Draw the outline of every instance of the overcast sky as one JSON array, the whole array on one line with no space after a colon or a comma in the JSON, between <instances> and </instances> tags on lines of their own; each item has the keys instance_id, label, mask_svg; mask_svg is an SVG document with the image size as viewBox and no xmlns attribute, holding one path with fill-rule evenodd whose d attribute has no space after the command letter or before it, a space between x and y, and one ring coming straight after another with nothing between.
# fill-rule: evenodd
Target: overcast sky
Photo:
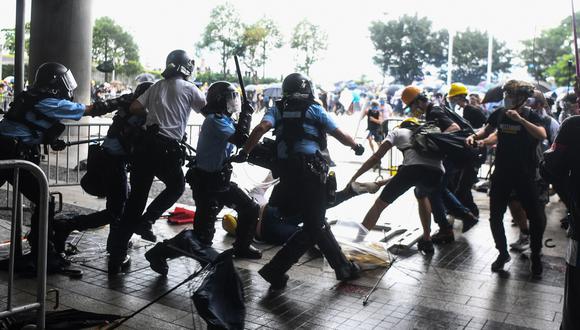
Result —
<instances>
[{"instance_id":1,"label":"overcast sky","mask_svg":"<svg viewBox=\"0 0 580 330\"><path fill-rule=\"evenodd\" d=\"M278 22L287 42L294 26L303 18L321 26L329 35L329 48L323 55L323 60L313 66L311 74L316 81L328 82L346 79L358 79L363 73L372 78L380 77L378 69L372 62L374 50L369 38L368 26L371 21L393 19L405 14L416 14L427 17L433 21L435 29L445 28L460 31L469 27L483 31L488 30L499 39L507 42L510 48L517 50L521 48L520 40L531 38L545 28L555 26L571 12L570 0L447 0L443 1L425 0L381 0L333 1L295 0L289 1L231 0L245 23L252 23L264 15ZM151 68L162 67L168 52L179 47L192 52L208 22L211 9L224 1L165 0L161 1L141 0L93 0L93 17L109 16L133 35L140 48L140 54L143 64ZM294 71L293 52L286 46L272 55L271 62L267 64L266 75L275 77ZM0 28L13 27L16 0L2 0L0 15ZM208 62L215 70L219 70L218 56L205 53ZM580 0L575 0L576 9L580 9Z\"/></svg>"}]
</instances>

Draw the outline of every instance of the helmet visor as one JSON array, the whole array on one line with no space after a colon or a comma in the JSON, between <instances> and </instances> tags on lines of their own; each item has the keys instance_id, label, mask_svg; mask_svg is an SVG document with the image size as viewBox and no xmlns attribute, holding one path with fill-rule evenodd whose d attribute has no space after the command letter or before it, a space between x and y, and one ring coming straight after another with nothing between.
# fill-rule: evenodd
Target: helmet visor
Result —
<instances>
[{"instance_id":1,"label":"helmet visor","mask_svg":"<svg viewBox=\"0 0 580 330\"><path fill-rule=\"evenodd\" d=\"M60 76L60 78L64 86L68 91L72 91L77 88L77 83L71 71L67 70L64 74Z\"/></svg>"}]
</instances>

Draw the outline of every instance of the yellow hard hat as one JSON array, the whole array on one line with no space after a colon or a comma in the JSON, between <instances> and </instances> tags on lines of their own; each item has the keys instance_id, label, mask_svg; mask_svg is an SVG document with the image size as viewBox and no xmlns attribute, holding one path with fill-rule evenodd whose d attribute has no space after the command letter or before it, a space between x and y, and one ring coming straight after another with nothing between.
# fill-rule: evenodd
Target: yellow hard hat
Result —
<instances>
[{"instance_id":1,"label":"yellow hard hat","mask_svg":"<svg viewBox=\"0 0 580 330\"><path fill-rule=\"evenodd\" d=\"M422 92L422 91L419 87L415 86L407 86L403 91L401 97L402 102L407 106L410 106Z\"/></svg>"},{"instance_id":2,"label":"yellow hard hat","mask_svg":"<svg viewBox=\"0 0 580 330\"><path fill-rule=\"evenodd\" d=\"M468 95L469 93L467 88L464 84L460 83L452 83L451 85L447 96L449 97L453 97L459 95Z\"/></svg>"},{"instance_id":3,"label":"yellow hard hat","mask_svg":"<svg viewBox=\"0 0 580 330\"><path fill-rule=\"evenodd\" d=\"M421 125L420 124L419 121L416 117L411 117L404 119L399 125L399 127L404 128L408 128Z\"/></svg>"},{"instance_id":4,"label":"yellow hard hat","mask_svg":"<svg viewBox=\"0 0 580 330\"><path fill-rule=\"evenodd\" d=\"M235 235L237 226L237 218L230 214L225 214L223 217L222 222L222 226L225 231L229 234L231 235Z\"/></svg>"}]
</instances>

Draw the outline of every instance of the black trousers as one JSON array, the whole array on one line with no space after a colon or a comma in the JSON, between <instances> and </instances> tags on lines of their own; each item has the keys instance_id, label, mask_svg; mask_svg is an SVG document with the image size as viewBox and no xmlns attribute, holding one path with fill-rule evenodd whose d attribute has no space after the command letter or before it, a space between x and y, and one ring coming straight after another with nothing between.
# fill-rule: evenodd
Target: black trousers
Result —
<instances>
[{"instance_id":1,"label":"black trousers","mask_svg":"<svg viewBox=\"0 0 580 330\"><path fill-rule=\"evenodd\" d=\"M39 212L37 206L40 198L39 191L39 183L32 174L27 171L23 170L19 172L19 191L33 204L33 211L31 219L31 227L28 239L33 255L36 255L38 247L38 240ZM38 165L39 163L39 145L34 145L29 146L21 145L17 145L11 138L0 137L0 160L20 159L30 161ZM52 228L54 213L54 205L49 205L48 220L49 229L48 232L48 246L49 252L54 251L53 244L53 233ZM13 170L0 170L0 186L7 182L14 186Z\"/></svg>"},{"instance_id":2,"label":"black trousers","mask_svg":"<svg viewBox=\"0 0 580 330\"><path fill-rule=\"evenodd\" d=\"M538 187L535 181L535 174L531 173L512 171L503 171L497 168L491 176L490 199L490 225L496 248L501 253L508 253L503 221L503 217L510 199L510 194L513 189L527 214L530 224L530 248L533 255L539 255L541 251L543 235L546 225L546 217L544 208L544 204L539 201L539 196Z\"/></svg>"},{"instance_id":3,"label":"black trousers","mask_svg":"<svg viewBox=\"0 0 580 330\"><path fill-rule=\"evenodd\" d=\"M280 165L280 181L272 193L270 200L271 205L280 209L283 214L295 214L303 220L303 227L296 232L283 246L265 267L270 271L280 274L284 273L292 267L304 253L314 246L321 237L322 230L325 226L325 216L327 204L326 197L326 185L321 178L322 174L326 175L327 168L321 168L317 159L296 159L286 161ZM342 254L340 250L335 252Z\"/></svg>"},{"instance_id":4,"label":"black trousers","mask_svg":"<svg viewBox=\"0 0 580 330\"><path fill-rule=\"evenodd\" d=\"M127 245L137 226L150 226L156 220L180 198L184 191L185 187L184 175L182 170L183 160L183 155L178 143L175 141L151 134L145 137L142 147L134 154L130 179L131 190L120 222L111 226L108 242L108 249L112 258L124 258L127 251ZM166 187L151 203L143 215L152 184L155 177L162 181Z\"/></svg>"},{"instance_id":5,"label":"black trousers","mask_svg":"<svg viewBox=\"0 0 580 330\"><path fill-rule=\"evenodd\" d=\"M475 164L470 164L465 166L455 173L454 178L449 182L448 189L453 193L454 193L458 200L475 215L478 216L479 212L478 206L475 204L472 193L472 187L477 181L477 176L478 168Z\"/></svg>"},{"instance_id":6,"label":"black trousers","mask_svg":"<svg viewBox=\"0 0 580 330\"><path fill-rule=\"evenodd\" d=\"M580 309L580 270L577 265L576 267L567 264L566 269L565 290L561 328L563 330L567 330L580 329L580 315L578 312Z\"/></svg>"},{"instance_id":7,"label":"black trousers","mask_svg":"<svg viewBox=\"0 0 580 330\"><path fill-rule=\"evenodd\" d=\"M73 229L81 231L88 229L97 228L102 226L120 221L128 196L127 167L126 157L122 156L116 156L105 153L105 161L102 165L107 174L106 179L106 209L86 215L81 215L69 220L69 223Z\"/></svg>"},{"instance_id":8,"label":"black trousers","mask_svg":"<svg viewBox=\"0 0 580 330\"><path fill-rule=\"evenodd\" d=\"M238 222L236 232L236 241L233 246L242 248L247 247L251 242L254 236L259 213L259 205L243 190L234 182L229 182L229 172L221 174L217 173L210 173L192 168L193 174L190 183L196 207L196 211L194 219L194 232L200 242L207 245L211 245L215 231L215 224L217 216L225 205L237 211L238 215Z\"/></svg>"}]
</instances>

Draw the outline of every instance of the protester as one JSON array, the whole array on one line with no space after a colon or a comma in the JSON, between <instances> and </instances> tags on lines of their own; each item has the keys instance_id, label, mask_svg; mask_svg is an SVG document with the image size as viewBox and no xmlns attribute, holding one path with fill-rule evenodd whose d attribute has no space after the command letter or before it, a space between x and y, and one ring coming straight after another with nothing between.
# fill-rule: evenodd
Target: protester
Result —
<instances>
[{"instance_id":1,"label":"protester","mask_svg":"<svg viewBox=\"0 0 580 330\"><path fill-rule=\"evenodd\" d=\"M369 230L374 227L384 209L410 188L415 186L415 193L418 203L423 235L418 244L418 249L426 253L433 253L434 249L430 234L431 208L428 195L439 188L444 169L440 159L425 157L411 147L411 136L419 124L417 119L413 117L404 120L397 129L390 131L378 150L356 172L351 179L350 184L376 164L394 146L403 152L403 163L399 167L396 175L387 182L380 195L365 216L362 225ZM415 100L409 103L412 107Z\"/></svg>"},{"instance_id":2,"label":"protester","mask_svg":"<svg viewBox=\"0 0 580 330\"><path fill-rule=\"evenodd\" d=\"M543 270L541 260L542 238L546 223L546 219L543 206L538 200L539 194L534 179L538 165L537 148L539 143L546 138L546 131L541 125L541 118L526 105L527 99L533 95L533 85L522 81L510 80L503 87L505 108L498 109L490 117L485 126L476 133L466 139L466 145L473 145L475 141L484 139L497 130L498 134L495 168L491 178L490 203L490 223L492 233L499 255L490 268L495 272L502 270L505 264L511 260L507 247L505 233L502 220L508 203L511 190L515 191L525 210L530 222L531 256L531 272L533 276L540 277Z\"/></svg>"}]
</instances>

